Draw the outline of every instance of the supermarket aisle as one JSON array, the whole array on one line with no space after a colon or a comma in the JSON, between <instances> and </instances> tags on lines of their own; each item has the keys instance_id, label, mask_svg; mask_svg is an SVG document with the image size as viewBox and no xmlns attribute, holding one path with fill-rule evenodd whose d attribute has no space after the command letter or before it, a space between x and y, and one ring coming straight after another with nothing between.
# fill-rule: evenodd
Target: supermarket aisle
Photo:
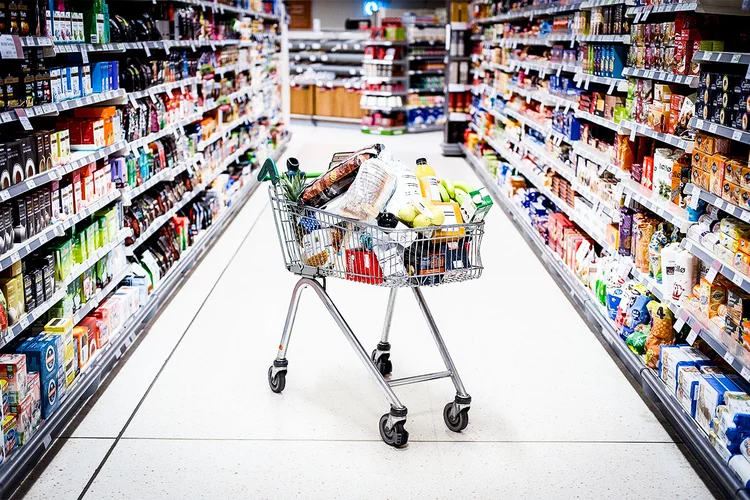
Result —
<instances>
[{"instance_id":1,"label":"supermarket aisle","mask_svg":"<svg viewBox=\"0 0 750 500\"><path fill-rule=\"evenodd\" d=\"M473 401L468 429L459 435L445 429L441 408L455 396L449 379L397 389L409 412L410 445L402 451L389 448L379 439L377 421L389 408L334 323L311 293L302 298L288 356L290 363L285 393L272 394L265 373L274 357L295 277L284 271L266 193L261 188L182 289L108 387L78 420L34 484L25 488L26 498L353 498L684 498L713 497L688 461L498 208L491 211L483 251L486 269L481 280L424 291ZM374 139L347 128L297 126L289 154L299 157L303 170L316 171L324 168L333 153L381 140L409 165L424 155L443 177L479 183L463 160L443 158L439 153L440 133ZM397 302L392 333L394 376L441 370L441 361L408 289ZM388 291L342 281L329 281L329 292L368 350L377 344Z\"/></svg>"}]
</instances>

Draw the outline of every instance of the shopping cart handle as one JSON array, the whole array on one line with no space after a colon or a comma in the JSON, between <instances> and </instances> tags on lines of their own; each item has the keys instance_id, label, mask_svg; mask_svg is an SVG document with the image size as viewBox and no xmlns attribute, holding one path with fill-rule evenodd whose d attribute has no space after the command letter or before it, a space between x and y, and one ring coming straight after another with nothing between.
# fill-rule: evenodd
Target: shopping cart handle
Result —
<instances>
[{"instance_id":1,"label":"shopping cart handle","mask_svg":"<svg viewBox=\"0 0 750 500\"><path fill-rule=\"evenodd\" d=\"M275 186L279 181L279 176L277 168L275 162L272 158L267 158L258 173L258 177L257 178L259 182L270 180Z\"/></svg>"}]
</instances>

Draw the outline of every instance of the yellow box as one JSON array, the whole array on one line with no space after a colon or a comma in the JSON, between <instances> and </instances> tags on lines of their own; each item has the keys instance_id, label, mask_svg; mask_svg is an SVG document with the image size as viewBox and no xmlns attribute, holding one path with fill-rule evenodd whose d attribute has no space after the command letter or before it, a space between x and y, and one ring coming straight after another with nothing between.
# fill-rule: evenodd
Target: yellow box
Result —
<instances>
[{"instance_id":1,"label":"yellow box","mask_svg":"<svg viewBox=\"0 0 750 500\"><path fill-rule=\"evenodd\" d=\"M61 336L64 350L63 357L63 365L66 376L66 385L69 387L74 381L79 368L73 333L74 325L71 318L53 318L45 325L44 330L47 335L57 335Z\"/></svg>"},{"instance_id":2,"label":"yellow box","mask_svg":"<svg viewBox=\"0 0 750 500\"><path fill-rule=\"evenodd\" d=\"M444 226L450 225L463 224L463 220L460 207L457 203L452 201L448 202L438 202L432 201L439 211L441 209L445 217ZM465 236L465 230L462 226L458 228L437 229L434 234L434 238L439 238L445 241L455 241Z\"/></svg>"},{"instance_id":3,"label":"yellow box","mask_svg":"<svg viewBox=\"0 0 750 500\"><path fill-rule=\"evenodd\" d=\"M700 303L699 307L702 315L707 318L711 318L717 315L719 306L726 303L727 293L726 287L717 283L711 283L704 278L701 278L700 285Z\"/></svg>"}]
</instances>

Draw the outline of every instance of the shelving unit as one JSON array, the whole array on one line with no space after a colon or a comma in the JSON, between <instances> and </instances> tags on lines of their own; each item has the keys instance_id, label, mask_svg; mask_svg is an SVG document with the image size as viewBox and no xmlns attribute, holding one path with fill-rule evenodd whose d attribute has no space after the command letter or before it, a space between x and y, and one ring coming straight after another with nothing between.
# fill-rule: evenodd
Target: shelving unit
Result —
<instances>
[{"instance_id":1,"label":"shelving unit","mask_svg":"<svg viewBox=\"0 0 750 500\"><path fill-rule=\"evenodd\" d=\"M568 254L565 262L539 235L545 228L531 225L539 215L521 206L522 194L517 199L508 195L525 180L526 188L543 196L546 215L559 212L575 225L577 232L593 241L597 260L610 257L619 267L618 273L629 284L642 284L673 313L677 333L686 325L688 345L702 338L706 349L723 360L746 381L750 381L750 358L740 343L688 308L687 302L676 303L661 282L635 266L631 256L621 256L612 228L620 235L619 225L622 206L638 210L657 222L665 221L676 228L684 252L694 255L707 269L709 282L721 275L739 289L750 293L750 276L717 257L712 250L686 236L698 217L684 208L695 209L699 199L742 221L750 222L750 205L734 204L710 192L688 184L674 199L674 186L656 185L657 179L641 181L642 173L631 170L631 164L615 158L617 139L674 151L674 159L694 151L693 131L698 130L750 146L750 132L692 117L687 130L675 125L651 128L645 119L628 119L627 112L590 107L588 99L579 103L555 94L546 86L516 78L518 71L533 72L542 80L551 75L570 79L580 89L621 97L628 88L627 77L672 84L669 93L687 96L699 87L700 77L694 74L680 75L658 70L624 67L621 79L585 74L582 67L541 59L550 52L535 47L561 46L570 51L583 44L610 44L621 46L641 42L629 33L618 35L561 34L525 35L502 38L502 31L487 32L494 24L519 22L521 33L539 17L550 20L559 7L571 11L624 4L632 23L669 21L678 12L749 14L740 10L740 2L661 4L637 6L629 0L589 0L582 2L557 2L539 7L515 10L474 21L483 28L470 39L481 44L473 55L474 75L471 134L458 128L458 153L464 156L536 254L596 333L601 334L647 395L654 400L687 445L730 498L749 498L745 486L750 479L727 462L731 453L717 440L713 443L644 359L631 351L605 309L584 281L573 273ZM747 53L702 51L694 53L693 62L701 62L701 69L717 71L728 72L731 64L742 66L732 72L743 76L750 59ZM552 129L550 109L572 115L588 127L585 137L597 139L587 143ZM598 186L611 186L611 192L586 188L598 181ZM573 190L576 202L555 193ZM614 203L604 205L595 193ZM746 155L747 149L739 149L737 155ZM579 210L579 200L585 201L585 207ZM497 171L497 180L488 173Z\"/></svg>"},{"instance_id":2,"label":"shelving unit","mask_svg":"<svg viewBox=\"0 0 750 500\"><path fill-rule=\"evenodd\" d=\"M290 33L290 71L292 75L291 102L291 111L295 119L310 119L314 123L321 121L356 123L360 122L361 112L359 105L360 96L357 91L362 85L367 83L367 70L363 65L364 53L366 46L364 33L353 31L303 31Z\"/></svg>"},{"instance_id":3,"label":"shelving unit","mask_svg":"<svg viewBox=\"0 0 750 500\"><path fill-rule=\"evenodd\" d=\"M150 177L141 169L137 174L147 180L137 184L125 173L112 174L118 187L100 192L104 185L76 200L74 214L50 217L50 223L0 256L0 270L6 270L30 256L53 255L51 243L70 237L80 223L86 223L102 209L115 210L120 225L125 218L123 214L168 183L201 176L179 202L145 229L135 241L135 245L126 246L134 234L129 227L120 227L116 237L87 255L84 262L73 266L63 279L55 279L55 288L33 307L27 304L15 322L0 333L0 348L13 353L15 339L26 337L49 320L49 311L57 309L62 301L73 300L68 286L78 281L93 266L114 255L128 265L107 270L111 279L72 312L71 319L76 325L98 307L133 273L132 265L140 259L140 250L153 247L148 237L157 233L172 216L187 208L210 188L220 193L224 187L213 182L229 170L235 181L234 189L226 192L223 205L209 227L198 234L193 243L168 270L161 267L156 271L163 274L160 284L117 332L110 332L110 341L80 373L73 384L65 390L59 408L41 423L37 431L23 445L5 457L0 467L0 497L9 497L17 485L40 460L134 342L150 319L167 303L187 272L197 264L241 209L258 185L248 167L240 167L253 159L243 159L250 152L256 153L255 161L269 155L279 159L289 139L284 130L284 111L276 66L287 67L285 12L283 3L277 1L278 15L259 12L201 0L181 1L214 12L255 18L254 31L262 22L275 33L253 33L247 40L174 40L99 44L55 42L48 37L27 37L17 40L22 47L44 47L44 57L73 53L67 60L87 64L89 54L95 61L130 57L129 51L140 51L152 58L151 51L161 51L156 58L170 55L170 50L185 49L189 52L214 51L230 47L250 47L253 61L215 68L215 74L231 78L231 74L250 72L248 85L216 100L200 98L196 88L206 84L200 75L151 86L147 89L129 93L121 88L74 99L0 113L0 137L8 138L19 129L40 130L60 128L62 122L55 123L56 116L89 106L120 106L151 98L154 104L162 97L170 98L173 91L192 92L196 102L159 117L161 130L130 140L122 139L93 151L73 151L68 160L0 191L0 201L10 205L40 189L60 189L57 184L74 184L72 174L94 163L102 174L101 164L109 165L109 159L134 153L137 157L151 155L151 142L169 138L179 145L175 154L166 151L164 163L154 162ZM188 139L193 124L205 119L208 113L223 126L206 140L198 141L198 132ZM231 150L231 142L218 143L231 135L234 142L237 137L252 137ZM135 136L130 130L116 130L106 139ZM238 118L227 121L227 112ZM205 154L190 154L195 148ZM163 140L159 152L167 149ZM4 34L12 43L14 36Z\"/></svg>"},{"instance_id":4,"label":"shelving unit","mask_svg":"<svg viewBox=\"0 0 750 500\"><path fill-rule=\"evenodd\" d=\"M404 90L390 90L364 89L361 108L366 111L362 127L364 133L380 133L384 134L415 133L441 130L446 117L443 101L445 74L445 42L439 37L434 36L437 30L444 37L445 26L441 24L427 23L416 23L406 16L403 20L407 40L402 42L392 42L373 40L367 43L377 47L397 47L400 51L398 60L387 60L366 58L363 63L365 68L365 84L375 84L396 85ZM435 79L440 79L440 87L435 87L431 82ZM439 95L439 102L432 102L429 96ZM442 113L436 113L437 109L443 109ZM431 85L424 85L425 81Z\"/></svg>"}]
</instances>

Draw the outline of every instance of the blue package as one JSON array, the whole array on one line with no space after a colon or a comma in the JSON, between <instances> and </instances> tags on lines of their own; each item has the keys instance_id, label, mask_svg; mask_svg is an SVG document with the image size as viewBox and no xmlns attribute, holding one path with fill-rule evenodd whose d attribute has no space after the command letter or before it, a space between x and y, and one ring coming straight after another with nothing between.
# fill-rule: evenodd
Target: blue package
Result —
<instances>
[{"instance_id":1,"label":"blue package","mask_svg":"<svg viewBox=\"0 0 750 500\"><path fill-rule=\"evenodd\" d=\"M59 406L60 398L61 396L58 390L58 381L57 377L52 377L45 382L40 382L41 415L43 419L46 419L53 415Z\"/></svg>"},{"instance_id":2,"label":"blue package","mask_svg":"<svg viewBox=\"0 0 750 500\"><path fill-rule=\"evenodd\" d=\"M110 61L109 64L109 90L119 90L119 61Z\"/></svg>"},{"instance_id":3,"label":"blue package","mask_svg":"<svg viewBox=\"0 0 750 500\"><path fill-rule=\"evenodd\" d=\"M634 330L637 325L642 324L647 324L650 320L650 315L646 306L651 300L650 298L643 295L637 297L633 303L628 309L627 313L620 335L624 341Z\"/></svg>"},{"instance_id":4,"label":"blue package","mask_svg":"<svg viewBox=\"0 0 750 500\"><path fill-rule=\"evenodd\" d=\"M618 307L620 305L623 295L623 290L620 288L614 288L611 294L609 289L607 290L606 299L608 314L611 320L615 320L617 315Z\"/></svg>"},{"instance_id":5,"label":"blue package","mask_svg":"<svg viewBox=\"0 0 750 500\"><path fill-rule=\"evenodd\" d=\"M92 64L91 76L92 80L92 88L94 93L100 93L105 91L105 75L107 71L107 68L104 62L97 62Z\"/></svg>"},{"instance_id":6,"label":"blue package","mask_svg":"<svg viewBox=\"0 0 750 500\"><path fill-rule=\"evenodd\" d=\"M41 335L34 338L32 342L24 343L16 352L26 355L28 371L36 372L40 372L40 381L43 383L51 377L56 376L59 366L59 357L60 355L58 341L62 341L62 336L47 336Z\"/></svg>"}]
</instances>

